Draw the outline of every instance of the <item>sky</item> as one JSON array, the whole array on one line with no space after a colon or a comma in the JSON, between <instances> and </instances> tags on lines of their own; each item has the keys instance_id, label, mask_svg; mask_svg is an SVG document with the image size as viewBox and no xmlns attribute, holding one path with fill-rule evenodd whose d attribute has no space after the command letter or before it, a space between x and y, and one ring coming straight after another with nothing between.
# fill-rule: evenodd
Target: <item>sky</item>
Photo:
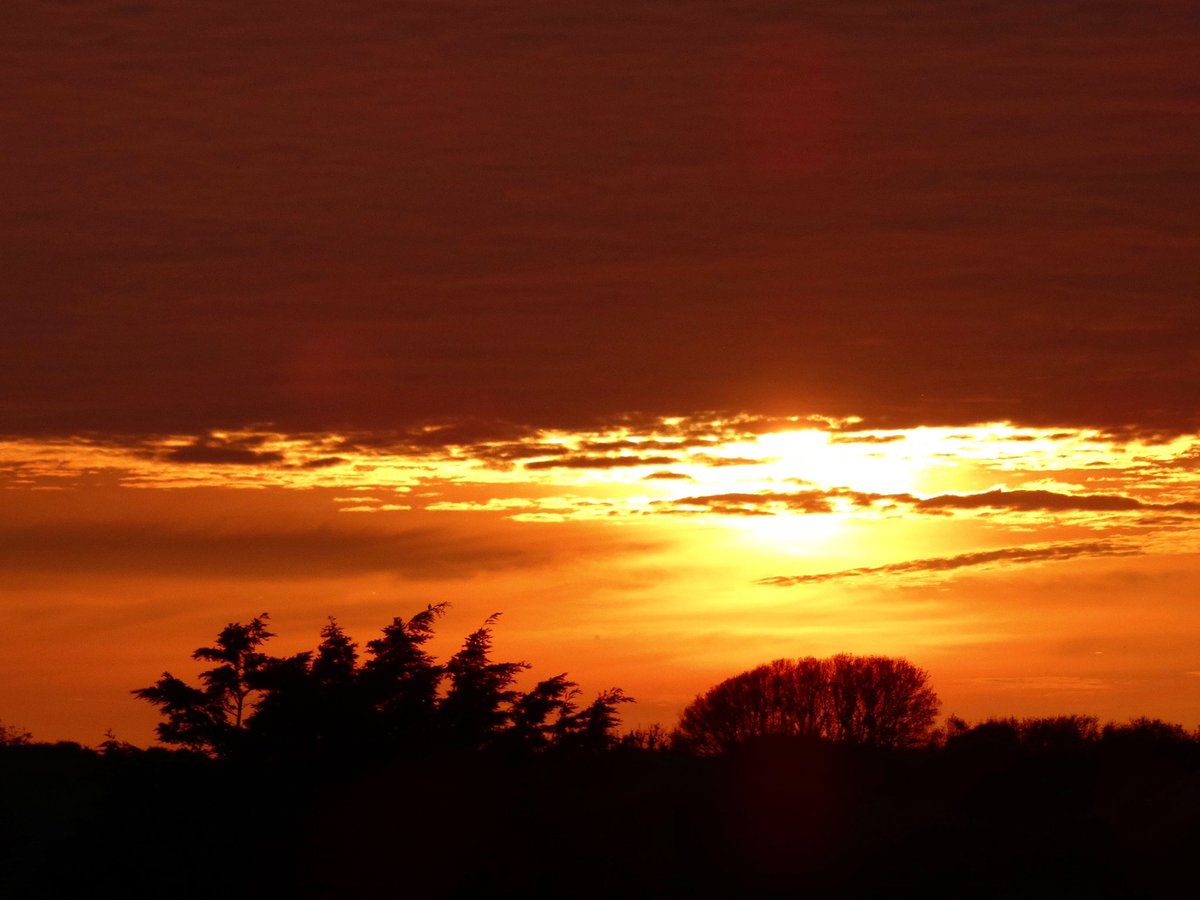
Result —
<instances>
[{"instance_id":1,"label":"sky","mask_svg":"<svg viewBox=\"0 0 1200 900\"><path fill-rule=\"evenodd\" d=\"M442 656L497 610L497 653L532 663L531 680L566 671L589 693L620 685L639 702L624 709L628 724L672 723L680 708L714 682L772 658L847 653L902 655L926 669L948 715L1156 715L1194 727L1200 720L1200 243L1200 11L1174 0L723 2L506 2L13 0L0 11L0 260L0 720L47 739L151 741L156 712L128 694L167 671L195 675L189 654L226 624L269 611L278 653L308 649L331 614L361 643L431 602L451 602L437 645Z\"/></svg>"}]
</instances>

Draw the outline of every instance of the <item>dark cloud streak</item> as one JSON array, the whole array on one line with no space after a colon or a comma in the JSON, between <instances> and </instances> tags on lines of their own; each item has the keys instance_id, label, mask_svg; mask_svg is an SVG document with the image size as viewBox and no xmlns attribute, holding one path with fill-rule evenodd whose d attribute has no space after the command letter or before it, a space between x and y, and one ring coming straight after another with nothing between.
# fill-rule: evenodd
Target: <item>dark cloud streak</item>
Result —
<instances>
[{"instance_id":1,"label":"dark cloud streak","mask_svg":"<svg viewBox=\"0 0 1200 900\"><path fill-rule=\"evenodd\" d=\"M987 492L963 495L947 494L913 501L908 495L898 495L895 499L912 503L918 511L938 511L950 509L999 509L1015 511L1064 512L1076 511L1107 512L1156 511L1166 510L1190 513L1200 513L1200 503L1192 502L1153 503L1122 495L1102 494L1071 494L1042 490L1016 490L1010 491L995 490Z\"/></svg>"},{"instance_id":2,"label":"dark cloud streak","mask_svg":"<svg viewBox=\"0 0 1200 900\"><path fill-rule=\"evenodd\" d=\"M815 513L828 513L834 510L828 497L837 495L814 491L780 493L767 492L757 493L728 493L686 497L670 501L660 501L661 505L678 512L687 512L689 507L718 514L769 514L773 511L765 507L781 506L790 512Z\"/></svg>"},{"instance_id":3,"label":"dark cloud streak","mask_svg":"<svg viewBox=\"0 0 1200 900\"><path fill-rule=\"evenodd\" d=\"M96 522L85 524L54 523L0 527L0 571L79 576L88 574L151 575L197 579L241 578L283 580L352 576L373 573L391 573L409 578L441 580L461 579L492 572L544 565L549 556L544 538L532 542L529 535L504 536L419 526L400 530L317 527L285 529L182 528L161 523ZM620 542L597 543L578 533L570 544L562 546L562 554L618 553L625 549Z\"/></svg>"},{"instance_id":4,"label":"dark cloud streak","mask_svg":"<svg viewBox=\"0 0 1200 900\"><path fill-rule=\"evenodd\" d=\"M918 513L945 514L955 510L1025 512L1128 512L1200 514L1200 502L1186 501L1156 503L1116 494L1072 494L1043 490L995 490L972 494L947 494L924 498L905 493L887 494L856 491L844 488L834 488L827 490L808 490L792 492L749 492L691 496L661 503L681 507L700 507L713 511L726 511L736 507L738 512L756 509L769 513L771 508L779 508L788 512L827 513L834 511L833 499L845 499L862 509L880 504L909 508Z\"/></svg>"},{"instance_id":5,"label":"dark cloud streak","mask_svg":"<svg viewBox=\"0 0 1200 900\"><path fill-rule=\"evenodd\" d=\"M284 462L284 454L274 451L258 451L236 447L208 444L193 444L168 450L163 455L164 460L175 463L192 464L268 465Z\"/></svg>"},{"instance_id":6,"label":"dark cloud streak","mask_svg":"<svg viewBox=\"0 0 1200 900\"><path fill-rule=\"evenodd\" d=\"M678 457L662 456L615 456L579 455L561 457L554 459L532 461L524 463L523 468L531 470L560 469L593 469L597 470L651 466L669 465L679 462Z\"/></svg>"},{"instance_id":7,"label":"dark cloud streak","mask_svg":"<svg viewBox=\"0 0 1200 900\"><path fill-rule=\"evenodd\" d=\"M873 576L895 576L948 571L999 564L1023 564L1066 560L1082 557L1140 556L1143 551L1135 547L1108 541L1096 541L1007 548L962 554L946 557L934 557L872 567L863 567L832 572L789 576L774 576L756 580L756 584L775 587L786 587Z\"/></svg>"}]
</instances>

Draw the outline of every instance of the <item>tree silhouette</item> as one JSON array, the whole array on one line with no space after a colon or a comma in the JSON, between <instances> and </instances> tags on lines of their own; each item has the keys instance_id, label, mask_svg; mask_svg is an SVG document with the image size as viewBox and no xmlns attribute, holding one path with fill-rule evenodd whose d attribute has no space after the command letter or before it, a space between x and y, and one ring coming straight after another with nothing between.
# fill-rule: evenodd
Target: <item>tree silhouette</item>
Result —
<instances>
[{"instance_id":1,"label":"tree silhouette","mask_svg":"<svg viewBox=\"0 0 1200 900\"><path fill-rule=\"evenodd\" d=\"M32 736L29 732L14 726L7 726L0 720L0 746L18 746L27 744L32 740Z\"/></svg>"},{"instance_id":2,"label":"tree silhouette","mask_svg":"<svg viewBox=\"0 0 1200 900\"><path fill-rule=\"evenodd\" d=\"M1156 720L1140 719L1125 725L1108 724L1102 729L1096 717L1085 715L1060 715L1058 716L1015 718L991 718L972 725L955 716L947 719L944 744L947 749L994 756L1023 754L1030 755L1073 755L1095 746L1102 740L1114 745L1126 740L1136 741L1152 734L1168 741L1174 736L1186 734L1181 727Z\"/></svg>"},{"instance_id":3,"label":"tree silhouette","mask_svg":"<svg viewBox=\"0 0 1200 900\"><path fill-rule=\"evenodd\" d=\"M439 720L445 738L452 746L477 748L490 743L512 719L511 707L520 694L511 687L520 672L530 666L523 662L493 662L491 658L492 640L491 627L499 617L498 613L488 617L483 626L468 636L462 647L447 663L444 671L449 679L449 689L439 705Z\"/></svg>"},{"instance_id":4,"label":"tree silhouette","mask_svg":"<svg viewBox=\"0 0 1200 900\"><path fill-rule=\"evenodd\" d=\"M344 687L354 683L358 661L357 644L352 641L339 626L333 617L329 617L328 623L320 633L322 639L312 659L311 670L314 677L321 685L332 688Z\"/></svg>"},{"instance_id":5,"label":"tree silhouette","mask_svg":"<svg viewBox=\"0 0 1200 900\"><path fill-rule=\"evenodd\" d=\"M273 760L375 758L441 749L476 750L491 748L536 752L559 747L594 750L613 746L620 705L632 700L617 688L602 692L590 705L577 707L578 687L563 674L541 681L525 693L514 686L520 673L530 667L524 662L497 662L492 659L492 630L500 614L491 615L443 666L425 649L449 604L431 604L407 620L396 616L367 647L368 659L360 665L357 646L331 617L316 649L281 658L266 655L260 648L270 637L264 613L247 624L230 623L220 632L214 646L196 649L193 657L218 664L201 673L198 688L166 672L154 685L132 692L158 707L166 719L156 727L160 740L216 756L246 755Z\"/></svg>"},{"instance_id":6,"label":"tree silhouette","mask_svg":"<svg viewBox=\"0 0 1200 900\"><path fill-rule=\"evenodd\" d=\"M375 725L379 738L392 747L410 747L429 738L434 729L438 689L444 670L423 647L433 637L436 621L445 614L448 604L443 602L429 606L406 621L399 616L383 629L382 637L368 642L367 647L370 657L362 668L359 678L367 700L376 714Z\"/></svg>"},{"instance_id":7,"label":"tree silhouette","mask_svg":"<svg viewBox=\"0 0 1200 900\"><path fill-rule=\"evenodd\" d=\"M313 687L312 707L310 714L314 724L314 743L321 752L348 752L359 746L370 732L372 710L370 702L360 683L357 644L346 634L332 616L320 633L321 641L313 654L310 670Z\"/></svg>"},{"instance_id":8,"label":"tree silhouette","mask_svg":"<svg viewBox=\"0 0 1200 900\"><path fill-rule=\"evenodd\" d=\"M929 675L906 660L880 656L862 657L840 654L827 662L828 699L831 725L827 736L836 741L869 746L894 748L914 745L927 739L941 703L927 684Z\"/></svg>"},{"instance_id":9,"label":"tree silhouette","mask_svg":"<svg viewBox=\"0 0 1200 900\"><path fill-rule=\"evenodd\" d=\"M1020 726L1022 742L1025 747L1036 752L1051 753L1069 753L1076 752L1099 739L1101 732L1097 718L1093 716L1075 715L1062 715L1060 716L1031 718L1022 720Z\"/></svg>"},{"instance_id":10,"label":"tree silhouette","mask_svg":"<svg viewBox=\"0 0 1200 900\"><path fill-rule=\"evenodd\" d=\"M704 756L726 752L752 739L773 736L822 738L842 743L878 747L905 747L927 740L940 704L927 684L928 674L905 660L878 656L858 657L844 654L825 660L811 658L777 660L727 679L697 698L683 711L677 731L678 744Z\"/></svg>"},{"instance_id":11,"label":"tree silhouette","mask_svg":"<svg viewBox=\"0 0 1200 900\"><path fill-rule=\"evenodd\" d=\"M556 743L565 748L593 752L609 750L616 741L616 729L620 722L619 705L636 701L619 688L611 688L601 692L592 703L577 712L562 717Z\"/></svg>"},{"instance_id":12,"label":"tree silhouette","mask_svg":"<svg viewBox=\"0 0 1200 900\"><path fill-rule=\"evenodd\" d=\"M564 733L568 732L577 708L575 700L579 693L578 686L563 673L540 682L529 691L520 695L513 700L509 714L510 724L506 734L507 742L514 746L534 751L546 749L560 740Z\"/></svg>"},{"instance_id":13,"label":"tree silhouette","mask_svg":"<svg viewBox=\"0 0 1200 900\"><path fill-rule=\"evenodd\" d=\"M200 674L201 688L194 687L167 672L152 686L132 691L136 695L159 707L167 719L156 728L159 740L210 753L226 753L240 742L253 706L253 695L262 688L261 678L271 659L258 649L273 635L266 627L268 614L264 613L247 624L229 623L219 634L214 646L198 648L193 654L194 659L218 664Z\"/></svg>"},{"instance_id":14,"label":"tree silhouette","mask_svg":"<svg viewBox=\"0 0 1200 900\"><path fill-rule=\"evenodd\" d=\"M257 753L275 758L334 754L352 750L363 741L369 726L370 710L359 681L357 646L331 617L320 633L322 639L316 649L284 658L267 657L258 668L253 681L259 695L247 724L247 738L243 745Z\"/></svg>"},{"instance_id":15,"label":"tree silhouette","mask_svg":"<svg viewBox=\"0 0 1200 900\"><path fill-rule=\"evenodd\" d=\"M678 731L688 748L703 755L725 752L752 738L768 736L821 736L825 734L828 715L827 665L820 660L810 657L796 660L784 659L776 660L723 681L698 698L683 711Z\"/></svg>"},{"instance_id":16,"label":"tree silhouette","mask_svg":"<svg viewBox=\"0 0 1200 900\"><path fill-rule=\"evenodd\" d=\"M1168 748L1174 749L1200 739L1200 732L1194 739L1180 724L1166 722L1158 718L1138 717L1125 724L1108 723L1102 728L1100 738L1107 746L1141 751Z\"/></svg>"},{"instance_id":17,"label":"tree silhouette","mask_svg":"<svg viewBox=\"0 0 1200 900\"><path fill-rule=\"evenodd\" d=\"M270 658L263 663L255 677L255 685L260 692L251 717L248 721L246 738L240 746L271 756L303 755L316 750L322 730L319 714L319 689L311 671L311 652L305 652L286 658Z\"/></svg>"}]
</instances>

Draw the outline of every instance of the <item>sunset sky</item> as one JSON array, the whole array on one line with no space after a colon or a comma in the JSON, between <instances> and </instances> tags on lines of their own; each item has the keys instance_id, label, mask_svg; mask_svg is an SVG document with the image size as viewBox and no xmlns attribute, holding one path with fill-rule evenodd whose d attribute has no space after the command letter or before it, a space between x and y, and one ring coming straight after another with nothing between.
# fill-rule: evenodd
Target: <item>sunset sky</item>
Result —
<instances>
[{"instance_id":1,"label":"sunset sky","mask_svg":"<svg viewBox=\"0 0 1200 900\"><path fill-rule=\"evenodd\" d=\"M227 623L270 611L278 654L310 648L331 614L362 644L394 617L449 600L436 650L443 656L497 610L497 654L531 662L530 680L568 671L588 695L615 684L637 698L625 721L671 725L680 707L717 680L773 658L842 653L903 655L928 670L947 715L1152 715L1200 724L1200 12L1192 0L636 1L11 1L0 9L0 261L0 720L48 739L151 741L156 711L128 694L162 674L194 675L189 654Z\"/></svg>"}]
</instances>

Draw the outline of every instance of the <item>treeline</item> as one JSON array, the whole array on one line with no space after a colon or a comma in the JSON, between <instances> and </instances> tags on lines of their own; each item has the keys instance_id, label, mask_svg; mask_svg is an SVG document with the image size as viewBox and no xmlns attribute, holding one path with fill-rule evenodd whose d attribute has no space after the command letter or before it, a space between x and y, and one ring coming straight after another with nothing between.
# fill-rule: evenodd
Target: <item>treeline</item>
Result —
<instances>
[{"instance_id":1,"label":"treeline","mask_svg":"<svg viewBox=\"0 0 1200 900\"><path fill-rule=\"evenodd\" d=\"M1101 723L1097 717L1076 714L1041 717L995 717L972 724L952 714L941 727L935 727L941 703L929 685L928 673L903 659L878 656L864 657L842 654L829 658L780 659L724 680L701 695L682 711L678 726L672 733L648 732L644 740L636 733L628 739L650 747L669 748L703 756L727 754L765 740L816 741L862 749L989 754L1059 755L1098 749L1200 749L1200 727L1190 733L1182 725L1144 717L1125 723Z\"/></svg>"},{"instance_id":2,"label":"treeline","mask_svg":"<svg viewBox=\"0 0 1200 900\"><path fill-rule=\"evenodd\" d=\"M268 618L230 624L194 656L206 665L194 685L169 673L135 693L162 711L161 746L140 750L111 736L97 748L39 743L18 728L0 726L0 896L162 898L537 898L869 898L1176 897L1180 881L1194 877L1194 848L1200 844L1200 734L1153 718L1106 724L1081 715L937 722L938 703L925 672L904 660L880 657L780 660L734 676L698 696L671 731L657 726L617 736L617 714L626 696L614 687L585 703L564 673L518 689L526 664L493 660L490 618L443 663L427 649L444 606L434 606L389 624L363 651L331 620L315 649L288 657L270 656Z\"/></svg>"},{"instance_id":3,"label":"treeline","mask_svg":"<svg viewBox=\"0 0 1200 900\"><path fill-rule=\"evenodd\" d=\"M933 747L957 753L996 756L1020 754L1029 757L1044 755L1059 757L1088 753L1164 753L1184 754L1200 759L1200 728L1190 732L1181 725L1150 717L1139 717L1124 723L1103 723L1095 716L1074 714L1042 717L995 717L973 724L955 716L949 717L944 727L930 736Z\"/></svg>"},{"instance_id":4,"label":"treeline","mask_svg":"<svg viewBox=\"0 0 1200 900\"><path fill-rule=\"evenodd\" d=\"M212 645L195 649L193 659L210 664L192 685L167 671L152 685L131 692L157 707L163 716L155 731L161 743L215 759L375 761L395 757L447 752L645 751L700 756L726 755L765 740L791 739L865 749L994 753L1061 753L1099 747L1181 747L1200 744L1200 730L1145 717L1121 724L1081 715L991 719L973 724L953 715L936 728L940 704L926 671L901 658L841 654L828 658L779 659L730 677L697 696L670 731L657 724L618 736L619 707L634 700L618 687L608 688L584 704L577 684L562 672L522 690L515 687L528 662L494 660L492 631L500 614L489 616L444 663L426 649L449 604L429 605L409 618L396 617L360 649L331 616L313 650L282 657L267 653L269 614L223 627ZM0 721L0 748L32 745L34 736ZM102 753L135 751L112 734L99 748Z\"/></svg>"},{"instance_id":5,"label":"treeline","mask_svg":"<svg viewBox=\"0 0 1200 900\"><path fill-rule=\"evenodd\" d=\"M139 749L111 740L97 749L34 742L16 734L0 749L0 897L239 898L518 898L882 898L1175 898L1184 879L1192 878L1200 831L1200 740L1180 727L1151 720L1104 726L1085 716L951 723L923 747L890 749L793 736L757 736L721 754L698 756L660 740L626 740L601 753L444 751L373 761L216 759L189 750Z\"/></svg>"}]
</instances>

